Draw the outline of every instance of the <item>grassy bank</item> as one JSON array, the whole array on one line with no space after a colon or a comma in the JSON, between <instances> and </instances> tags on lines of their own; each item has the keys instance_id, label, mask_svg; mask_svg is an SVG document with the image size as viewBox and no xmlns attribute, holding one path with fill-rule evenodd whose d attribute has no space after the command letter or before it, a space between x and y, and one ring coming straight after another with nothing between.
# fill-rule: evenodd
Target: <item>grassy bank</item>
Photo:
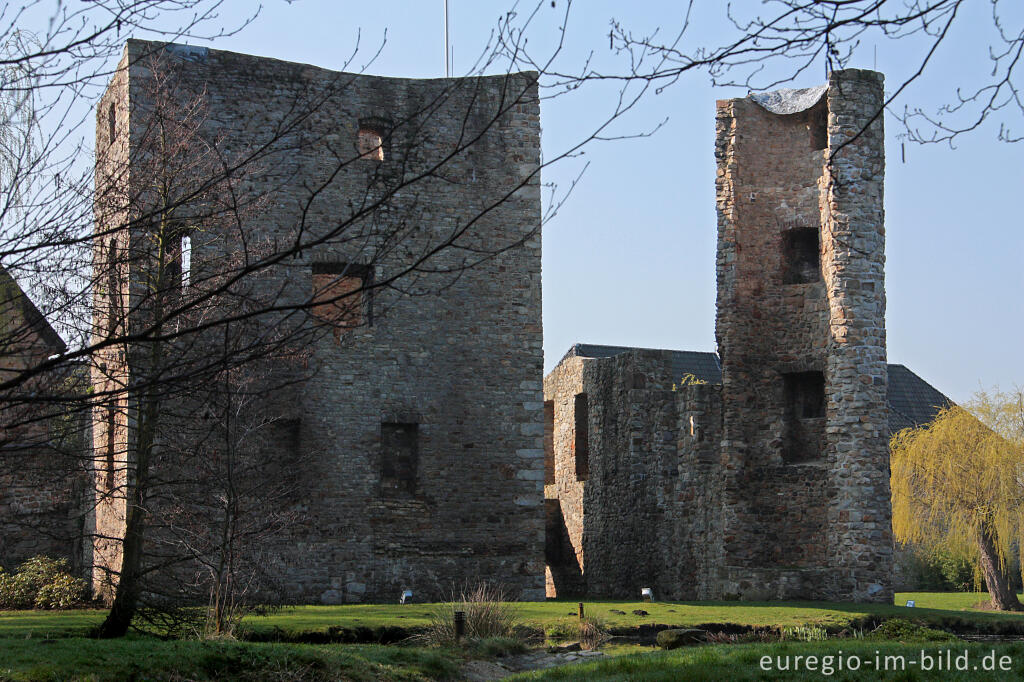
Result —
<instances>
[{"instance_id":1,"label":"grassy bank","mask_svg":"<svg viewBox=\"0 0 1024 682\"><path fill-rule=\"evenodd\" d=\"M894 605L815 602L750 603L744 602L662 602L649 603L620 601L585 602L585 613L602 619L609 628L627 628L653 624L689 626L711 623L726 623L744 626L779 626L813 624L840 628L868 616L899 616L934 622L955 618L983 623L1005 621L1024 623L1024 614L1006 613L979 610L974 607L988 598L981 593L899 593ZM277 629L288 632L326 631L330 627L357 628L401 627L412 630L427 625L434 604L390 604L368 605L354 604L337 606L301 606L285 608L267 615L247 619L245 626L257 632ZM92 609L61 612L30 611L0 612L0 637L83 635L102 620L105 612ZM547 629L576 621L577 603L569 601L517 603L521 620L530 627ZM917 607L910 609L904 606L907 600L914 600ZM636 610L645 611L647 615L634 615Z\"/></svg>"},{"instance_id":2,"label":"grassy bank","mask_svg":"<svg viewBox=\"0 0 1024 682\"><path fill-rule=\"evenodd\" d=\"M108 641L74 638L52 640L32 639L0 639L0 681L61 680L91 682L137 679L160 680L338 680L426 680L450 678L456 674L461 658L449 650L365 645L330 646L184 641L164 641L136 638Z\"/></svg>"},{"instance_id":3,"label":"grassy bank","mask_svg":"<svg viewBox=\"0 0 1024 682\"><path fill-rule=\"evenodd\" d=\"M336 632L339 628L367 632L383 628L419 629L428 623L434 604L387 605L298 606L246 620L247 629L269 641L291 633L293 643L165 641L137 636L115 641L96 641L83 636L105 616L102 610L81 610L61 612L26 611L0 613L0 680L120 680L124 679L189 680L243 679L248 680L295 679L416 680L452 678L470 653L445 649L354 644L317 646L307 634ZM986 597L980 594L909 593L897 595L897 604L690 602L686 603L584 602L585 613L603 621L607 629L628 629L643 626L726 624L744 627L822 626L833 632L851 626L849 632L864 635L878 619L896 616L943 627L968 624L993 633L1003 630L1024 631L1024 614L997 613L976 608ZM523 677L527 679L776 679L819 679L821 671L779 673L761 670L758 663L764 655L836 655L840 649L868 660L877 649L882 655L906 655L947 645L868 641L859 639L832 639L822 642L780 642L707 646L641 655L623 655L585 666L571 666ZM521 622L535 631L543 629L551 638L574 633L578 603L571 601L516 604ZM966 678L953 671L947 679L1004 679L1009 675L1023 678L1024 644L987 645L954 643L946 648L970 651L975 658L993 650L1013 658L1013 673L969 670ZM870 679L875 671L866 667L856 673L834 671L835 679ZM619 655L639 650L635 645L618 644L608 650ZM919 666L908 665L907 670L887 675L912 680ZM914 609L904 605L909 598L917 603Z\"/></svg>"},{"instance_id":4,"label":"grassy bank","mask_svg":"<svg viewBox=\"0 0 1024 682\"><path fill-rule=\"evenodd\" d=\"M877 679L908 680L931 679L954 680L1003 680L1024 678L1024 644L911 644L842 640L829 642L756 644L699 647L639 655L624 656L583 664L518 675L508 680L585 680L589 682L608 680L723 680L734 681L783 679L788 680L870 680ZM967 655L967 671L936 670L939 656L945 666L945 650L950 650L950 661L956 666L958 656ZM932 670L922 672L922 651L932 662ZM994 671L982 670L988 659L997 665ZM762 668L763 657L768 657L768 670ZM860 670L850 671L854 658ZM1009 665L1009 670L998 669L1000 664ZM824 672L824 665L830 666L830 674ZM780 672L780 664L789 668Z\"/></svg>"}]
</instances>

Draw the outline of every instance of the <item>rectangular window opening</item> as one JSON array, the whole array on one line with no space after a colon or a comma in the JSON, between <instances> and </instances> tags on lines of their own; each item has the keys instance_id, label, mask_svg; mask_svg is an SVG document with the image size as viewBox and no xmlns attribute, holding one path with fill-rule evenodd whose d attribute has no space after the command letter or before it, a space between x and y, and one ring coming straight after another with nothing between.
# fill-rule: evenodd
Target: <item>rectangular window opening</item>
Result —
<instances>
[{"instance_id":1,"label":"rectangular window opening","mask_svg":"<svg viewBox=\"0 0 1024 682\"><path fill-rule=\"evenodd\" d=\"M108 405L107 409L106 438L105 477L105 489L108 493L114 489L115 474L114 469L115 465L116 425L116 415L114 407Z\"/></svg>"},{"instance_id":2,"label":"rectangular window opening","mask_svg":"<svg viewBox=\"0 0 1024 682\"><path fill-rule=\"evenodd\" d=\"M371 270L368 266L348 263L313 263L312 268L312 288L313 306L311 310L313 317L334 329L335 338L340 340L341 333L349 329L372 324L372 302L368 286L372 281Z\"/></svg>"},{"instance_id":3,"label":"rectangular window opening","mask_svg":"<svg viewBox=\"0 0 1024 682\"><path fill-rule=\"evenodd\" d=\"M783 248L783 284L812 283L821 279L819 230L814 227L788 229L782 234Z\"/></svg>"},{"instance_id":4,"label":"rectangular window opening","mask_svg":"<svg viewBox=\"0 0 1024 682\"><path fill-rule=\"evenodd\" d=\"M190 235L186 234L181 236L180 243L181 277L181 286L183 290L189 288L191 277L192 255L192 244Z\"/></svg>"},{"instance_id":5,"label":"rectangular window opening","mask_svg":"<svg viewBox=\"0 0 1024 682\"><path fill-rule=\"evenodd\" d=\"M384 161L388 154L388 142L390 133L393 126L391 122L385 119L377 117L362 118L359 123L356 141L356 146L358 158L368 160L380 162Z\"/></svg>"},{"instance_id":6,"label":"rectangular window opening","mask_svg":"<svg viewBox=\"0 0 1024 682\"><path fill-rule=\"evenodd\" d=\"M820 457L824 454L826 405L825 398L825 380L822 372L812 371L783 374L785 409L784 413L785 427L785 445L784 460L791 462L809 461Z\"/></svg>"},{"instance_id":7,"label":"rectangular window opening","mask_svg":"<svg viewBox=\"0 0 1024 682\"><path fill-rule=\"evenodd\" d=\"M554 429L554 401L545 401L543 406L544 408L544 457L545 485L549 485L555 483Z\"/></svg>"},{"instance_id":8,"label":"rectangular window opening","mask_svg":"<svg viewBox=\"0 0 1024 682\"><path fill-rule=\"evenodd\" d=\"M574 453L576 480L581 481L586 481L589 475L589 408L587 394L582 393L576 395L574 399Z\"/></svg>"},{"instance_id":9,"label":"rectangular window opening","mask_svg":"<svg viewBox=\"0 0 1024 682\"><path fill-rule=\"evenodd\" d=\"M107 253L107 290L108 306L107 331L110 336L116 332L118 319L120 313L119 296L119 281L118 262L117 243L116 239L110 238Z\"/></svg>"},{"instance_id":10,"label":"rectangular window opening","mask_svg":"<svg viewBox=\"0 0 1024 682\"><path fill-rule=\"evenodd\" d=\"M381 476L382 492L385 496L398 497L415 495L417 483L418 463L418 442L419 438L418 423L381 423Z\"/></svg>"},{"instance_id":11,"label":"rectangular window opening","mask_svg":"<svg viewBox=\"0 0 1024 682\"><path fill-rule=\"evenodd\" d=\"M809 134L809 142L811 150L823 150L827 148L828 144L828 117L827 102L824 97L819 103L807 110L807 126Z\"/></svg>"}]
</instances>

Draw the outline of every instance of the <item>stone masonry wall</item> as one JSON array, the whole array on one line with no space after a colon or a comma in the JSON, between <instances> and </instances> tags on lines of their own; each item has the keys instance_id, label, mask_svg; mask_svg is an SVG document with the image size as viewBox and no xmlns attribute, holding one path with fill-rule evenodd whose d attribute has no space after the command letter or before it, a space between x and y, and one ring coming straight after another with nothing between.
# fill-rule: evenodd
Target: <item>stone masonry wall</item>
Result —
<instances>
[{"instance_id":1,"label":"stone masonry wall","mask_svg":"<svg viewBox=\"0 0 1024 682\"><path fill-rule=\"evenodd\" d=\"M554 483L546 487L548 502L560 506L565 528L575 551L572 565L554 565L549 553L548 596L571 596L578 587L571 570L582 570L583 586L588 597L638 597L642 587L651 587L660 599L693 599L705 596L708 572L715 561L716 510L714 506L720 413L717 386L672 386L680 380L671 373L671 352L634 351L603 360L568 356L545 380L545 399L554 402ZM586 481L577 479L573 406L577 393L587 395L589 463Z\"/></svg>"},{"instance_id":2,"label":"stone masonry wall","mask_svg":"<svg viewBox=\"0 0 1024 682\"><path fill-rule=\"evenodd\" d=\"M27 394L50 395L82 390L81 378L73 369L59 372L48 372L29 379L23 386L0 395L0 567L10 570L37 554L68 559L75 574L84 574L86 557L81 543L86 506L82 500L86 486L77 456L84 448L88 426L78 413L62 413L52 404L40 404L22 400ZM12 277L0 266L0 379L9 379L44 362L49 356L63 351L65 347Z\"/></svg>"},{"instance_id":3,"label":"stone masonry wall","mask_svg":"<svg viewBox=\"0 0 1024 682\"><path fill-rule=\"evenodd\" d=\"M283 302L301 305L314 296L314 273L345 262L368 268L373 281L382 282L407 268L416 255L449 238L457 225L471 227L428 263L432 272L419 272L365 297L362 326L317 336L310 349L310 375L301 386L268 398L267 409L298 421L297 437L280 444L282 456L301 455L303 484L293 506L302 519L267 552L291 599L327 603L396 600L402 589L412 589L418 600L444 597L456 585L479 578L500 582L526 600L543 597L544 506L539 155L539 112L534 73L472 79L407 80L335 73L309 66L219 51L174 46L163 50L183 88L205 96L211 114L204 126L229 149L243 151L267 142L284 122L294 125L239 191L269 196L267 206L245 224L247 240L287 244L304 218L305 238L312 241L368 202L388 199L355 225L365 239L328 238L271 273L265 283ZM131 128L139 128L147 66L136 57L161 48L154 43L128 42ZM415 439L414 479L395 486L385 482L385 450L405 438ZM359 131L366 120L390 122L382 161L358 156ZM193 245L192 262L198 272L215 254L203 249L233 249L238 237L226 234L215 245ZM501 252L469 270L460 270L469 255L485 251ZM399 248L387 248L386 238L401 234ZM308 328L324 323L310 314ZM419 176L438 162L441 170Z\"/></svg>"},{"instance_id":4,"label":"stone masonry wall","mask_svg":"<svg viewBox=\"0 0 1024 682\"><path fill-rule=\"evenodd\" d=\"M829 175L822 179L822 226L827 238L823 258L830 313L827 374L830 378L828 434L831 460L831 483L835 491L828 510L828 530L832 569L838 593L855 598L888 601L892 597L893 543L891 535L891 502L886 398L888 375L886 359L884 259L884 128L880 111L884 98L882 75L871 71L847 70L831 74L828 95L828 148L834 153Z\"/></svg>"},{"instance_id":5,"label":"stone masonry wall","mask_svg":"<svg viewBox=\"0 0 1024 682\"><path fill-rule=\"evenodd\" d=\"M544 401L550 405L552 455L547 462L552 469L546 472L545 499L547 514L546 537L546 593L547 597L581 595L587 592L583 579L584 559L583 535L584 527L584 513L583 498L586 482L577 479L575 459L575 427L574 410L575 396L585 392L583 374L585 360L572 356L562 361L544 380ZM596 395L593 403L597 404L599 400Z\"/></svg>"},{"instance_id":6,"label":"stone masonry wall","mask_svg":"<svg viewBox=\"0 0 1024 682\"><path fill-rule=\"evenodd\" d=\"M886 446L883 243L881 188L884 157L880 119L855 138L881 106L881 78L876 74L852 70L832 73L826 98L804 113L781 115L767 111L748 98L719 102L717 129L719 243L717 335L723 370L723 439L725 546L723 591L741 593L765 592L774 596L886 600L892 547L888 536L889 500L884 478ZM801 250L812 253L805 276L794 278L792 272Z\"/></svg>"},{"instance_id":7,"label":"stone masonry wall","mask_svg":"<svg viewBox=\"0 0 1024 682\"><path fill-rule=\"evenodd\" d=\"M672 386L671 352L632 349L604 359L567 356L545 380L545 399L553 403L553 482L546 487L549 509L558 511L573 549L573 566L588 596L630 598L650 586L661 599L817 599L885 602L892 598L884 313L883 131L881 121L882 77L870 71L834 71L816 103L796 113L773 113L750 98L719 101L717 122L718 296L717 334L723 385ZM580 394L587 396L589 463L586 481L575 477L579 401ZM563 595L562 584L575 588L564 567L549 566L548 596ZM554 532L564 530L549 520L549 550Z\"/></svg>"}]
</instances>

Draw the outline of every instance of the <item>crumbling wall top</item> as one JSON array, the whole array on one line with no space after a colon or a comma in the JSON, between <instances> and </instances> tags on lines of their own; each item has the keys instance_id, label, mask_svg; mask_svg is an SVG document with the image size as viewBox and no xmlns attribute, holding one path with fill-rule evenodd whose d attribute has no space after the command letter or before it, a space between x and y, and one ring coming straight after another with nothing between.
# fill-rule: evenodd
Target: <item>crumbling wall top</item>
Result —
<instances>
[{"instance_id":1,"label":"crumbling wall top","mask_svg":"<svg viewBox=\"0 0 1024 682\"><path fill-rule=\"evenodd\" d=\"M819 102L828 90L827 84L815 87L796 89L782 89L773 91L757 93L751 93L748 97L763 108L772 113L785 115L798 113L808 110Z\"/></svg>"}]
</instances>

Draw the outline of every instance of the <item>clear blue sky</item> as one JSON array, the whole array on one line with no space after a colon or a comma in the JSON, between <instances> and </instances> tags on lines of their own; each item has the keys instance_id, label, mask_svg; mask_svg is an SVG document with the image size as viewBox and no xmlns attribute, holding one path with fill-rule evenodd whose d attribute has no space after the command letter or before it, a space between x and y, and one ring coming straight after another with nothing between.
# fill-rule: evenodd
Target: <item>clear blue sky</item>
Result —
<instances>
[{"instance_id":1,"label":"clear blue sky","mask_svg":"<svg viewBox=\"0 0 1024 682\"><path fill-rule=\"evenodd\" d=\"M544 319L546 371L575 341L678 349L715 350L714 100L746 94L746 90L711 88L700 73L647 98L614 128L622 135L643 131L668 118L654 137L588 146L585 156L551 168L543 178L566 188L587 160L590 164L579 186L544 232ZM1024 384L1024 305L1024 224L1016 201L1024 190L1024 145L996 142L997 124L988 125L951 147L906 145L902 161L899 123L891 117L886 120L888 163L886 189L888 326L889 362L903 363L957 401L964 401L980 386ZM254 23L234 36L220 39L211 46L337 69L358 70L387 38L369 73L408 77L443 77L442 0L380 0L370 4L330 0L268 1ZM965 14L925 74L895 106L934 108L985 71L991 24L986 3L976 3L978 15ZM678 28L682 2L630 3L590 0L574 5L562 67L579 66L590 49L601 63L616 64L607 51L610 17L641 33L662 26L665 37ZM552 158L614 104L611 88L594 88L541 105L545 158ZM508 4L498 1L450 0L456 74L467 73ZM919 63L923 48L921 41L884 43L868 37L851 66L882 70L893 88ZM554 9L546 2L530 35L530 46L538 55L550 51L566 1L558 0ZM705 0L695 37L711 43L730 34L721 16L725 2ZM250 1L228 0L221 14L226 25L255 6ZM791 86L803 87L825 82L823 64ZM360 34L362 51L345 67ZM1024 134L1024 119L1007 119Z\"/></svg>"}]
</instances>

